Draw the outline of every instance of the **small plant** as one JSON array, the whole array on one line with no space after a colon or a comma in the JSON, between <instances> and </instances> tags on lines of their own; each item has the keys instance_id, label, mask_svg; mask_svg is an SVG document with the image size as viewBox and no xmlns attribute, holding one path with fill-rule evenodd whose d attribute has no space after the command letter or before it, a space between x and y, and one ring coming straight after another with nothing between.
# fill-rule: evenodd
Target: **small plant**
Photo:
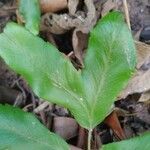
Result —
<instances>
[{"instance_id":1,"label":"small plant","mask_svg":"<svg viewBox=\"0 0 150 150\"><path fill-rule=\"evenodd\" d=\"M29 31L15 23L9 23L4 30L4 32L0 36L0 55L12 69L23 76L37 95L46 100L57 104L69 109L72 114L80 125L88 130L89 130L88 143L88 150L91 149L90 141L93 128L101 122L111 111L111 107L116 97L125 86L132 75L136 64L136 57L134 43L131 35L125 23L122 15L118 12L112 12L99 21L96 27L91 32L87 51L84 60L84 68L77 71L69 60L63 55L52 45L43 41L42 39L34 35L35 33ZM48 132L43 126L39 124L35 118L28 114L7 106L0 106L0 115L1 119L4 123L0 125L1 129L0 130L1 135L0 140L3 149L10 148L15 150L34 149L44 150L49 149L67 150L69 148L66 143L59 138ZM12 124L7 128L6 124ZM6 139L11 138L12 142ZM108 149L105 146L101 149ZM38 128L35 128L37 124ZM42 139L44 136L44 142ZM37 147L34 147L35 143ZM13 146L17 145L17 147Z\"/></svg>"}]
</instances>

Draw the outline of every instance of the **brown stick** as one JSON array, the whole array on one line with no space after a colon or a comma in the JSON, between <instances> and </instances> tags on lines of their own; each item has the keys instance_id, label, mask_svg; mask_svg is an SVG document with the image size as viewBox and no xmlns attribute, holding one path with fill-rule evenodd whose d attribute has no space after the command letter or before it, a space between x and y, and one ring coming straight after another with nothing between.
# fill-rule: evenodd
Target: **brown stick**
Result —
<instances>
[{"instance_id":1,"label":"brown stick","mask_svg":"<svg viewBox=\"0 0 150 150\"><path fill-rule=\"evenodd\" d=\"M123 0L123 4L124 8L126 21L130 30L131 30L131 26L130 21L129 12L127 2L127 0Z\"/></svg>"}]
</instances>

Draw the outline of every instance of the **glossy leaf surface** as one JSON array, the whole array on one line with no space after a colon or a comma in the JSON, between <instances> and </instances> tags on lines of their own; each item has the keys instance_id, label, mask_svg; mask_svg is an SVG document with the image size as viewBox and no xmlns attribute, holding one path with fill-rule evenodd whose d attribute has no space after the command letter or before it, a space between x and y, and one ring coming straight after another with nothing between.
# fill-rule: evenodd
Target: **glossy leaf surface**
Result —
<instances>
[{"instance_id":1,"label":"glossy leaf surface","mask_svg":"<svg viewBox=\"0 0 150 150\"><path fill-rule=\"evenodd\" d=\"M146 133L142 135L134 138L128 139L130 140L125 140L120 142L116 142L109 144L103 146L100 150L149 150L150 148L150 133Z\"/></svg>"},{"instance_id":2,"label":"glossy leaf surface","mask_svg":"<svg viewBox=\"0 0 150 150\"><path fill-rule=\"evenodd\" d=\"M24 112L18 108L14 108L10 106L4 106L0 105L0 149L4 149L4 150L8 149L13 150L25 150L29 149L44 150L69 150L69 148L67 144L61 138L54 134L50 132L32 115L28 113Z\"/></svg>"},{"instance_id":3,"label":"glossy leaf surface","mask_svg":"<svg viewBox=\"0 0 150 150\"><path fill-rule=\"evenodd\" d=\"M25 27L32 33L36 35L39 33L40 17L40 11L39 0L19 0L19 12L25 21Z\"/></svg>"},{"instance_id":4,"label":"glossy leaf surface","mask_svg":"<svg viewBox=\"0 0 150 150\"><path fill-rule=\"evenodd\" d=\"M83 70L77 71L73 66L70 61L53 46L45 42L41 39L32 35L25 29L13 23L7 25L4 31L0 36L0 56L2 56L8 65L17 72L21 74L28 82L36 94L44 99L65 107L69 109L81 126L88 129L92 129L103 120L110 111L113 103L116 97L125 86L132 75L134 70L136 60L135 59L135 49L130 31L128 29L123 20L123 16L117 12L112 12L102 19L92 31L90 37L87 52L85 56L84 64L85 66Z\"/></svg>"}]
</instances>

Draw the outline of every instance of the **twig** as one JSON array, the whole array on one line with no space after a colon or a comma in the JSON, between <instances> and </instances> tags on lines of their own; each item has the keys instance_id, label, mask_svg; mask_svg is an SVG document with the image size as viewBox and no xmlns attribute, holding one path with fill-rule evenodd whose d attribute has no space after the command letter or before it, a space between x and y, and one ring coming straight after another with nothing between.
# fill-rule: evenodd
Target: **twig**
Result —
<instances>
[{"instance_id":1,"label":"twig","mask_svg":"<svg viewBox=\"0 0 150 150\"><path fill-rule=\"evenodd\" d=\"M38 113L48 106L50 105L50 103L46 101L44 102L36 108L34 110L35 113Z\"/></svg>"},{"instance_id":2,"label":"twig","mask_svg":"<svg viewBox=\"0 0 150 150\"><path fill-rule=\"evenodd\" d=\"M3 10L6 11L11 11L15 12L17 8L16 6L12 7L3 7Z\"/></svg>"},{"instance_id":3,"label":"twig","mask_svg":"<svg viewBox=\"0 0 150 150\"><path fill-rule=\"evenodd\" d=\"M123 4L124 8L126 21L130 30L131 30L131 26L130 21L129 12L127 2L127 0L123 0Z\"/></svg>"},{"instance_id":4,"label":"twig","mask_svg":"<svg viewBox=\"0 0 150 150\"><path fill-rule=\"evenodd\" d=\"M23 108L24 111L28 111L29 106L30 107L33 107L33 104L32 103L27 105Z\"/></svg>"}]
</instances>

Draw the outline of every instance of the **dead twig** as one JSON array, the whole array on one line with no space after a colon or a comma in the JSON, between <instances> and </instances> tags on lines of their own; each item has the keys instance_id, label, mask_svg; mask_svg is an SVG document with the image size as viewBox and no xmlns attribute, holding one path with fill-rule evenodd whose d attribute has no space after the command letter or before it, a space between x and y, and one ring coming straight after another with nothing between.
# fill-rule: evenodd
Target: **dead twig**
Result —
<instances>
[{"instance_id":1,"label":"dead twig","mask_svg":"<svg viewBox=\"0 0 150 150\"><path fill-rule=\"evenodd\" d=\"M44 109L48 106L49 106L50 103L46 101L41 104L36 108L34 110L35 113L38 113Z\"/></svg>"},{"instance_id":2,"label":"dead twig","mask_svg":"<svg viewBox=\"0 0 150 150\"><path fill-rule=\"evenodd\" d=\"M130 20L128 7L127 0L123 0L123 6L124 8L126 21L130 30L131 30L131 27Z\"/></svg>"}]
</instances>

